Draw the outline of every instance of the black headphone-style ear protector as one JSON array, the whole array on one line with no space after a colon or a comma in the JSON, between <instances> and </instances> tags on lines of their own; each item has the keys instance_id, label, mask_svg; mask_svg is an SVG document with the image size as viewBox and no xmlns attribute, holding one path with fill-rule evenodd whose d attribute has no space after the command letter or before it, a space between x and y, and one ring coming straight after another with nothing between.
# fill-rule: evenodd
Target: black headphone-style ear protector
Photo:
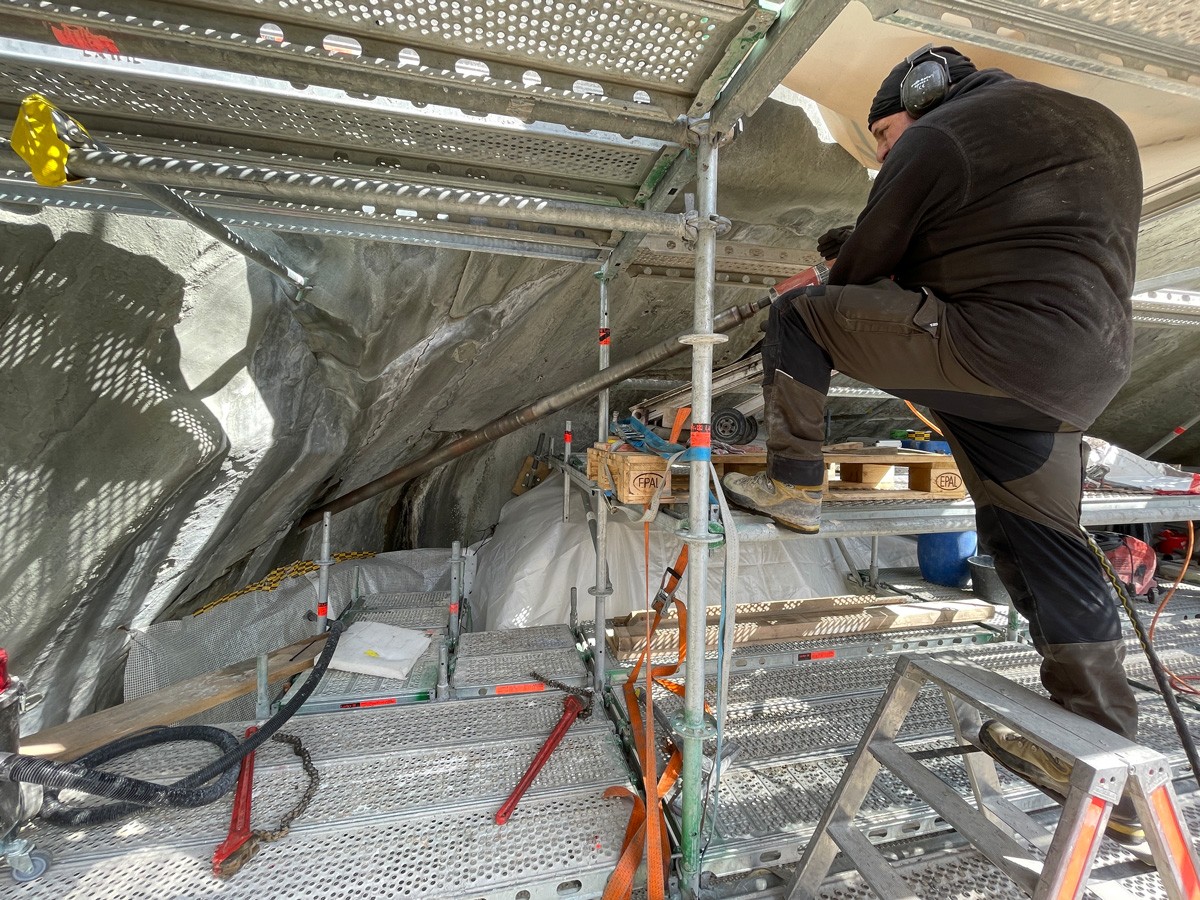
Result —
<instances>
[{"instance_id":1,"label":"black headphone-style ear protector","mask_svg":"<svg viewBox=\"0 0 1200 900\"><path fill-rule=\"evenodd\" d=\"M915 118L921 117L944 101L948 93L950 85L949 65L946 59L933 51L932 42L910 54L906 59L910 67L902 80L900 90L900 98L905 111ZM923 56L928 58L918 62Z\"/></svg>"}]
</instances>

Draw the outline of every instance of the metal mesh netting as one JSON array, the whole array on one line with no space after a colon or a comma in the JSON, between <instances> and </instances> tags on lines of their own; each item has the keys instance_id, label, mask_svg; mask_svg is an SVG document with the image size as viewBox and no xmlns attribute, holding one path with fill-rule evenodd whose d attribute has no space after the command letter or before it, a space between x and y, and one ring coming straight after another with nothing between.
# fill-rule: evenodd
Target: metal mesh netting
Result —
<instances>
[{"instance_id":1,"label":"metal mesh netting","mask_svg":"<svg viewBox=\"0 0 1200 900\"><path fill-rule=\"evenodd\" d=\"M197 616L154 624L143 630L130 630L131 641L124 683L126 702L187 678L237 663L288 645L313 634L316 626L306 618L316 600L318 575L315 571L283 582L275 591L257 591L242 595ZM383 554L371 559L350 560L331 566L329 581L330 616L339 616L354 597L386 592L428 592L443 586L448 577L449 550L420 550ZM215 708L207 719L211 721L230 721L253 716L253 697L236 708Z\"/></svg>"}]
</instances>

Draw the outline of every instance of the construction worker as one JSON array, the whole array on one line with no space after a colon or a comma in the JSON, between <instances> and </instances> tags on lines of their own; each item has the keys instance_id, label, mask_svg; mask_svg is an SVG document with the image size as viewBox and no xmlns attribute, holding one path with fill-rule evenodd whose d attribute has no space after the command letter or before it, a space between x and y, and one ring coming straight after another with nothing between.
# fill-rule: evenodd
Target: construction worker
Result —
<instances>
[{"instance_id":1,"label":"construction worker","mask_svg":"<svg viewBox=\"0 0 1200 900\"><path fill-rule=\"evenodd\" d=\"M825 403L832 369L932 409L974 499L979 541L1030 627L1046 690L1063 707L1135 740L1138 704L1124 676L1120 610L1079 520L1085 454L1081 436L1129 377L1132 346L1131 297L1142 188L1137 146L1122 120L1096 102L1016 78L995 68L981 71L951 47L921 48L891 70L875 97L867 117L881 167L856 226L826 233L818 247L833 263L828 284L780 296L772 307L762 350L769 464L762 476L727 475L723 483L733 501L801 532L819 531ZM1003 763L1042 786L1065 794L1069 768L997 722L986 724L980 742ZM1128 799L1113 814L1112 832L1134 843L1141 834Z\"/></svg>"}]
</instances>

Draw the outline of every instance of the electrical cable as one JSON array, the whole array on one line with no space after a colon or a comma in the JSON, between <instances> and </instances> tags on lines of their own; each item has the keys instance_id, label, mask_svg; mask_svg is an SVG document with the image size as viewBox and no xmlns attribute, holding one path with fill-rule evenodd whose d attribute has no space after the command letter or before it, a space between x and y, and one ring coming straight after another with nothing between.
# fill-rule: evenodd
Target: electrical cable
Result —
<instances>
[{"instance_id":1,"label":"electrical cable","mask_svg":"<svg viewBox=\"0 0 1200 900\"><path fill-rule=\"evenodd\" d=\"M1161 615L1183 581L1188 570L1195 545L1195 530L1192 522L1188 520L1188 540L1186 552L1178 574L1173 585L1157 606L1148 631L1148 640L1153 643L1157 622ZM1177 692L1200 696L1200 690L1190 682L1200 681L1200 675L1178 675L1164 664L1164 668L1172 685Z\"/></svg>"},{"instance_id":2,"label":"electrical cable","mask_svg":"<svg viewBox=\"0 0 1200 900\"><path fill-rule=\"evenodd\" d=\"M143 807L195 807L214 802L234 787L237 777L236 766L289 720L316 688L327 668L345 625L338 621L332 621L321 653L304 683L294 696L252 736L241 742L228 732L206 726L182 726L152 730L122 738L96 749L73 763L63 763L15 754L0 756L0 781L25 782L44 785L50 802L41 815L55 824L85 825L111 821ZM172 784L162 784L98 770L89 766L156 744L195 739L206 740L226 750L221 756L201 769ZM56 800L55 792L63 789L77 790L119 801L115 803L74 810Z\"/></svg>"},{"instance_id":3,"label":"electrical cable","mask_svg":"<svg viewBox=\"0 0 1200 900\"><path fill-rule=\"evenodd\" d=\"M928 427L935 433L940 436L944 436L942 431L932 422L923 415L911 401L904 400L905 404L915 417Z\"/></svg>"},{"instance_id":4,"label":"electrical cable","mask_svg":"<svg viewBox=\"0 0 1200 900\"><path fill-rule=\"evenodd\" d=\"M1105 573L1114 589L1132 624L1136 635L1153 673L1192 770L1192 776L1200 782L1200 756L1188 729L1165 669L1151 643L1132 601L1108 559L1087 530L1081 527L1081 531L1093 553L1097 556Z\"/></svg>"}]
</instances>

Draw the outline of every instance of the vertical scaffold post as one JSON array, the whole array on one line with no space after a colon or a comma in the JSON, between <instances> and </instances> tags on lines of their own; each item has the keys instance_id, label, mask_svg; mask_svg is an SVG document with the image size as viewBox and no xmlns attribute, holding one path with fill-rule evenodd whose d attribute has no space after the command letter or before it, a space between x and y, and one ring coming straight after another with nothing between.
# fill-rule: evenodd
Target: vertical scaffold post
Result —
<instances>
[{"instance_id":1,"label":"vertical scaffold post","mask_svg":"<svg viewBox=\"0 0 1200 900\"><path fill-rule=\"evenodd\" d=\"M327 626L329 586L329 570L333 563L330 540L331 513L327 512L323 515L321 557L317 562L319 569L318 592L315 613L318 634L323 633Z\"/></svg>"},{"instance_id":2,"label":"vertical scaffold post","mask_svg":"<svg viewBox=\"0 0 1200 900\"><path fill-rule=\"evenodd\" d=\"M688 570L688 605L694 614L688 617L685 702L682 716L672 722L683 744L682 791L681 877L683 890L692 898L699 895L703 776L702 769L703 741L713 730L705 722L704 706L706 625L707 546L715 540L709 532L709 465L711 453L712 368L715 344L728 338L713 332L713 319L716 247L719 220L716 213L718 137L703 121L693 128L697 135L697 198L694 222L696 230L693 333L680 340L692 346L692 422L689 441L692 451L689 485L689 530L685 537L691 548Z\"/></svg>"},{"instance_id":3,"label":"vertical scaffold post","mask_svg":"<svg viewBox=\"0 0 1200 900\"><path fill-rule=\"evenodd\" d=\"M599 282L599 329L598 334L599 356L599 371L609 368L610 358L610 340L608 283L614 277L609 271L607 261L596 275ZM597 441L602 444L606 443L609 435L609 391L606 387L598 393L598 422Z\"/></svg>"},{"instance_id":4,"label":"vertical scaffold post","mask_svg":"<svg viewBox=\"0 0 1200 900\"><path fill-rule=\"evenodd\" d=\"M593 690L602 697L606 670L606 599L612 592L609 582L607 564L607 526L608 510L606 498L598 492L595 496L596 550L595 585L587 590L595 597L595 616L593 662Z\"/></svg>"},{"instance_id":5,"label":"vertical scaffold post","mask_svg":"<svg viewBox=\"0 0 1200 900\"><path fill-rule=\"evenodd\" d=\"M563 460L564 464L563 479L563 522L569 522L570 491L571 483L566 470L570 465L573 435L572 430L572 424L569 419L565 424L564 437L564 453Z\"/></svg>"},{"instance_id":6,"label":"vertical scaffold post","mask_svg":"<svg viewBox=\"0 0 1200 900\"><path fill-rule=\"evenodd\" d=\"M460 541L453 541L452 546L452 553L450 567L449 629L449 638L452 644L456 643L459 637L460 623L460 606L462 598L462 569L465 561L462 551L462 545Z\"/></svg>"}]
</instances>

